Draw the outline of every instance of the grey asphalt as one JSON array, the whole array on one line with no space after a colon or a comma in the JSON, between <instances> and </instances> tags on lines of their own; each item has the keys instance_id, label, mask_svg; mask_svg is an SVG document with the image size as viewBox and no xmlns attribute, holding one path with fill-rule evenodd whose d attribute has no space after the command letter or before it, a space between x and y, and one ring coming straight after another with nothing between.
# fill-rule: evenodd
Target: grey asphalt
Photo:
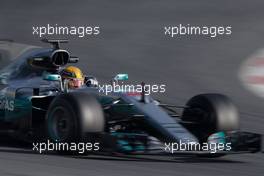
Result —
<instances>
[{"instance_id":1,"label":"grey asphalt","mask_svg":"<svg viewBox=\"0 0 264 176\"><path fill-rule=\"evenodd\" d=\"M50 24L90 26L100 26L101 35L82 38L74 37L68 37L71 41L66 47L81 59L79 66L88 73L97 76L101 82L106 82L117 73L128 73L131 80L137 83L144 82L154 84L166 84L166 93L154 96L170 103L184 104L191 96L200 93L211 92L224 93L231 97L240 110L241 118L241 129L264 134L264 100L256 96L244 88L238 77L238 71L242 62L258 49L264 47L264 31L263 14L264 0L243 0L235 1L223 0L219 1L201 0L191 0L187 1L181 0L136 0L132 1L126 0L98 0L76 1L71 0L57 1L12 1L0 0L0 38L11 38L18 42L44 46L46 45L39 42L40 38L32 35L32 26L44 26ZM24 176L29 175L57 175L107 175L111 176L126 175L199 175L203 176L208 175L220 176L225 175L263 175L264 169L264 159L263 154L248 154L229 156L219 159L205 159L185 158L167 159L158 157L141 159L91 156L82 158L74 158L51 155L41 155L19 149L0 147L0 175ZM232 25L232 35L218 37L213 39L205 36L186 36L171 38L164 35L164 26L174 26L179 24L206 25Z\"/></svg>"}]
</instances>

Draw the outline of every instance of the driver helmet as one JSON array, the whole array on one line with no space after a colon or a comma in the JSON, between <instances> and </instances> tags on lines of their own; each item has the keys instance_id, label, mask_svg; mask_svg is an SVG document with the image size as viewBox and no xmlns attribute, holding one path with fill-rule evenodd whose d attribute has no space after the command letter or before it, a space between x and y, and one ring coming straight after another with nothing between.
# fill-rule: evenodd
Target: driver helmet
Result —
<instances>
[{"instance_id":1,"label":"driver helmet","mask_svg":"<svg viewBox=\"0 0 264 176\"><path fill-rule=\"evenodd\" d=\"M69 66L65 68L61 71L62 80L64 81L67 80L68 84L68 88L72 89L81 88L79 87L83 86L84 82L84 76L82 72L78 67L73 66Z\"/></svg>"}]
</instances>

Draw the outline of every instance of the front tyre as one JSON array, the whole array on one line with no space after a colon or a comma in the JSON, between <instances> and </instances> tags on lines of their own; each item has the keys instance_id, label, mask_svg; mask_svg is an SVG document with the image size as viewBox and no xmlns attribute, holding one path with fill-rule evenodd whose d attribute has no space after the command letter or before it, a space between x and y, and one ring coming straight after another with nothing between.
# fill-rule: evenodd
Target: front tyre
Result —
<instances>
[{"instance_id":1,"label":"front tyre","mask_svg":"<svg viewBox=\"0 0 264 176\"><path fill-rule=\"evenodd\" d=\"M224 95L218 94L201 94L195 96L188 101L186 105L187 107L183 112L182 117L182 121L189 122L194 125L185 127L191 132L199 139L200 143L207 142L209 136L213 134L213 133L231 131L239 129L239 119L238 112L235 106L229 98ZM208 155L200 155L207 157L216 157L223 156L223 154L212 154Z\"/></svg>"}]
</instances>

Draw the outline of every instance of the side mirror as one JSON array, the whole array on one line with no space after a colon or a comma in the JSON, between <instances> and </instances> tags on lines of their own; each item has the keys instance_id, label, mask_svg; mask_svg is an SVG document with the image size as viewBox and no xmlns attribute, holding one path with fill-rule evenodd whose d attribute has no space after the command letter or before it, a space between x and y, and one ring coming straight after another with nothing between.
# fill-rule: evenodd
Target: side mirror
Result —
<instances>
[{"instance_id":1,"label":"side mirror","mask_svg":"<svg viewBox=\"0 0 264 176\"><path fill-rule=\"evenodd\" d=\"M128 74L117 74L114 78L115 81L123 81L128 80Z\"/></svg>"},{"instance_id":2,"label":"side mirror","mask_svg":"<svg viewBox=\"0 0 264 176\"><path fill-rule=\"evenodd\" d=\"M43 75L43 79L49 81L61 81L61 76L58 74L54 74L44 73Z\"/></svg>"},{"instance_id":3,"label":"side mirror","mask_svg":"<svg viewBox=\"0 0 264 176\"><path fill-rule=\"evenodd\" d=\"M71 56L69 59L68 63L77 63L79 60L79 58L74 56Z\"/></svg>"}]
</instances>

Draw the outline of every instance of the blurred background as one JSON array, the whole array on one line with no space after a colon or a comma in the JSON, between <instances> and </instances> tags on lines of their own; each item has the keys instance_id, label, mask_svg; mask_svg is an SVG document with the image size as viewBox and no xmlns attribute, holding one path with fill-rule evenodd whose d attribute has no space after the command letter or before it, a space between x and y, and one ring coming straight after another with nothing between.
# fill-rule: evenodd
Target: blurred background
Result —
<instances>
[{"instance_id":1,"label":"blurred background","mask_svg":"<svg viewBox=\"0 0 264 176\"><path fill-rule=\"evenodd\" d=\"M247 72L248 68L245 64L258 50L264 47L264 31L263 14L264 0L243 0L235 1L223 0L219 1L203 0L166 0L162 1L156 0L111 0L98 0L76 1L71 0L57 1L43 1L29 0L25 1L1 0L0 11L0 38L10 38L18 42L34 45L48 46L40 42L40 38L36 35L32 35L32 26L45 26L49 24L65 26L100 26L100 34L96 36L88 36L81 38L74 36L59 36L70 39L70 43L63 46L81 59L79 65L86 73L94 75L102 82L106 82L117 73L129 73L129 80L139 83L143 81L149 84L166 84L166 93L153 95L165 102L183 104L191 97L196 94L211 92L222 93L230 96L238 107L241 115L241 128L253 132L264 133L264 107L264 100L245 86L249 83L240 76ZM197 175L210 175L210 173L246 175L254 175L261 174L260 166L263 166L263 156L256 155L253 159L249 157L237 157L239 161L245 161L242 165L235 164L236 169L231 172L228 164L217 163L210 166L193 164L188 166L180 166L182 175L192 174L191 170L197 169ZM175 26L179 24L189 24L195 26L232 26L232 34L227 36L220 36L213 38L202 36L184 36L171 38L164 35L164 26ZM147 175L171 174L177 171L174 164L162 165L167 169L158 171L154 168L161 163L144 163L145 167L133 162L121 165L110 166L106 164L106 168L115 167L116 171L109 171L108 175L112 174L119 175L123 173L133 175L132 171L137 170ZM49 168L45 161L41 161L39 168ZM102 170L97 169L93 175L106 173ZM101 162L92 162L92 165L100 166ZM76 173L81 175L86 168L83 166L82 170ZM56 36L45 36L51 38L56 38ZM65 165L60 165L62 171ZM206 171L200 171L201 166ZM78 161L85 165L85 161ZM68 174L74 172L68 170ZM212 170L212 166L217 167ZM53 170L52 174L57 173ZM64 164L68 162L63 160ZM75 169L81 166L71 168Z\"/></svg>"}]
</instances>

